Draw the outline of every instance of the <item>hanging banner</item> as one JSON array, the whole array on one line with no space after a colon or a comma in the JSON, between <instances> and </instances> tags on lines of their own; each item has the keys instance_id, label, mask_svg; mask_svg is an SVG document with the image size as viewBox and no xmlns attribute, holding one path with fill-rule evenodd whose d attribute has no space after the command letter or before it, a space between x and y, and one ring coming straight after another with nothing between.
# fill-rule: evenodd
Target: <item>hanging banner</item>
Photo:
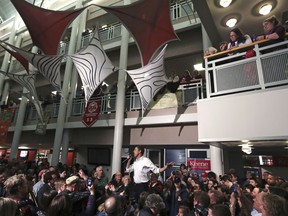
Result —
<instances>
[{"instance_id":1,"label":"hanging banner","mask_svg":"<svg viewBox=\"0 0 288 216\"><path fill-rule=\"evenodd\" d=\"M85 112L83 116L82 121L85 126L89 128L90 127L98 120L98 118L100 110L101 100L96 100L94 101L89 101L86 108Z\"/></svg>"},{"instance_id":2,"label":"hanging banner","mask_svg":"<svg viewBox=\"0 0 288 216\"><path fill-rule=\"evenodd\" d=\"M37 124L36 127L35 133L41 135L45 135L46 133L47 125L51 117L52 110L51 109L47 109L44 111L43 122L39 119Z\"/></svg>"},{"instance_id":3,"label":"hanging banner","mask_svg":"<svg viewBox=\"0 0 288 216\"><path fill-rule=\"evenodd\" d=\"M12 108L6 108L1 110L0 121L0 145L2 145L6 143L6 139L8 130L10 126L12 120L16 109Z\"/></svg>"}]
</instances>

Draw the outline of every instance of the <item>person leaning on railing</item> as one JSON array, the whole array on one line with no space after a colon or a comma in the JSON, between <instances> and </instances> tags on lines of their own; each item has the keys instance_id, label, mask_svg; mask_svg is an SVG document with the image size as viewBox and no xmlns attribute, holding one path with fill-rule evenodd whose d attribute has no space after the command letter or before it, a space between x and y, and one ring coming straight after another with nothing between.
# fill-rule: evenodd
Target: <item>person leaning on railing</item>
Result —
<instances>
[{"instance_id":1,"label":"person leaning on railing","mask_svg":"<svg viewBox=\"0 0 288 216\"><path fill-rule=\"evenodd\" d=\"M230 31L230 43L229 41L227 49L231 49L238 46L241 46L252 43L252 41L249 35L244 35L240 29L239 28L235 28Z\"/></svg>"},{"instance_id":2,"label":"person leaning on railing","mask_svg":"<svg viewBox=\"0 0 288 216\"><path fill-rule=\"evenodd\" d=\"M273 15L272 17L268 18L263 21L264 35L261 35L256 38L257 41L262 40L269 39L269 45L272 44L284 41L285 39L285 29L280 23L278 19Z\"/></svg>"}]
</instances>

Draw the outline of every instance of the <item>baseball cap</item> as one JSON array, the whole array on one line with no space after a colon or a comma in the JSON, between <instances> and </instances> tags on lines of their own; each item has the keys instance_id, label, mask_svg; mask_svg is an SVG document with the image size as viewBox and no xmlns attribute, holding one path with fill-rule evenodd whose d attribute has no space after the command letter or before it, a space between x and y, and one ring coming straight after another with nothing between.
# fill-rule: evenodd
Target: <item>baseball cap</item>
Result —
<instances>
[{"instance_id":1,"label":"baseball cap","mask_svg":"<svg viewBox=\"0 0 288 216\"><path fill-rule=\"evenodd\" d=\"M79 177L77 176L72 176L66 179L66 184L69 185L75 183L79 180Z\"/></svg>"},{"instance_id":2,"label":"baseball cap","mask_svg":"<svg viewBox=\"0 0 288 216\"><path fill-rule=\"evenodd\" d=\"M207 179L208 175L206 172L202 172L201 175L201 177L206 177Z\"/></svg>"}]
</instances>

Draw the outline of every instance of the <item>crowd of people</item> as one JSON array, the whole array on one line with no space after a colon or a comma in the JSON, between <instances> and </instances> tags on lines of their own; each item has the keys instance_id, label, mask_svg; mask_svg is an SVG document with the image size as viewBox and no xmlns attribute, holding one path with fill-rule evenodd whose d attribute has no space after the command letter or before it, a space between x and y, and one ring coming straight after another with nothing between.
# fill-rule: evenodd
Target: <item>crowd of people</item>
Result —
<instances>
[{"instance_id":1,"label":"crowd of people","mask_svg":"<svg viewBox=\"0 0 288 216\"><path fill-rule=\"evenodd\" d=\"M212 171L199 174L190 169L185 164L181 164L179 169L173 171L163 180L159 174L175 164L171 162L160 168L154 165L149 158L143 156L145 150L140 146L135 146L132 156L128 156L126 170L123 174L118 170L109 181L104 172L103 167L99 166L89 172L85 166L77 164L72 167L68 167L60 163L55 167L44 161L38 165L34 162L24 163L4 160L0 161L0 216L26 215L51 216L81 215L90 216L120 216L124 215L155 216L193 216L260 216L287 216L288 182L281 178L275 176L271 173L265 171L263 179L258 179L249 171L244 178L240 178L234 169L230 169L224 176L218 176Z\"/></svg>"},{"instance_id":2,"label":"crowd of people","mask_svg":"<svg viewBox=\"0 0 288 216\"><path fill-rule=\"evenodd\" d=\"M272 16L272 17L265 19L262 24L263 24L264 34L258 36L254 35L244 34L239 28L235 28L230 31L230 36L229 34L230 39L229 42L225 41L221 42L219 45L219 50L220 52L228 50L245 45L250 44L255 41L269 40L265 42L264 41L263 45L269 45L284 41L285 39L285 28L275 16ZM217 48L212 47L208 47L204 52L204 56L206 56L214 54L218 52ZM253 52L249 52L247 57L251 57L253 56ZM233 51L232 53L229 54L233 54Z\"/></svg>"}]
</instances>

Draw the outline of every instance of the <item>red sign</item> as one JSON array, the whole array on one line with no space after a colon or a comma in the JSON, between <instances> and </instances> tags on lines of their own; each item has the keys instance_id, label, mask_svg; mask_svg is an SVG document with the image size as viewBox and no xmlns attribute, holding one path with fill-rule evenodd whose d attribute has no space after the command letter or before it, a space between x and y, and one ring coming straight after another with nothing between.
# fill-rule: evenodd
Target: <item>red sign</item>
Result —
<instances>
[{"instance_id":1,"label":"red sign","mask_svg":"<svg viewBox=\"0 0 288 216\"><path fill-rule=\"evenodd\" d=\"M210 160L206 159L208 160L202 159L196 159L188 158L187 160L187 164L190 168L192 170L197 170L210 171L211 169L211 165Z\"/></svg>"},{"instance_id":2,"label":"red sign","mask_svg":"<svg viewBox=\"0 0 288 216\"><path fill-rule=\"evenodd\" d=\"M0 121L0 145L1 145L5 144L8 130L10 126L11 122L15 112L15 109L13 108L9 108L1 110Z\"/></svg>"},{"instance_id":3,"label":"red sign","mask_svg":"<svg viewBox=\"0 0 288 216\"><path fill-rule=\"evenodd\" d=\"M89 101L86 108L84 115L82 119L83 124L87 127L91 127L98 119L98 117L100 110L101 101L99 100L95 101Z\"/></svg>"}]
</instances>

